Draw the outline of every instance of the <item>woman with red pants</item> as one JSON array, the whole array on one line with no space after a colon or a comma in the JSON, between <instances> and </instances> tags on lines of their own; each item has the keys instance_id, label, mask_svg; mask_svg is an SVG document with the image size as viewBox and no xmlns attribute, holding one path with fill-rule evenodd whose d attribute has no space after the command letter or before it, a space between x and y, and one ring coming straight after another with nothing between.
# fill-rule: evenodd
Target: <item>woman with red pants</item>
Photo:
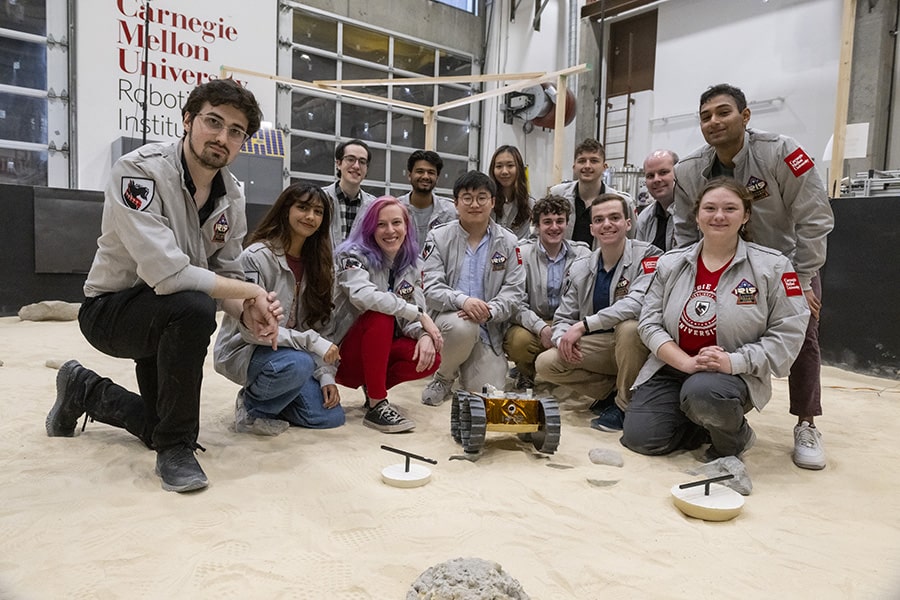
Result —
<instances>
[{"instance_id":1,"label":"woman with red pants","mask_svg":"<svg viewBox=\"0 0 900 600\"><path fill-rule=\"evenodd\" d=\"M336 250L335 329L333 339L340 340L341 359L335 380L340 384L352 388L363 387L367 410L363 424L386 433L409 431L415 427L414 422L400 413L387 399L387 390L400 383L431 376L440 366L441 333L425 310L415 232L406 208L394 198L386 196L378 199L366 211L348 238Z\"/></svg>"}]
</instances>

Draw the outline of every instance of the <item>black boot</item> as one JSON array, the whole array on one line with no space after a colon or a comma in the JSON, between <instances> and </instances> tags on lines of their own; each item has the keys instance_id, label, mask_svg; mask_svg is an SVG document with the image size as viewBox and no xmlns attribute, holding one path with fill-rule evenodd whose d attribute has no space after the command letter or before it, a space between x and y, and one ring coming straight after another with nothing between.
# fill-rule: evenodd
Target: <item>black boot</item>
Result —
<instances>
[{"instance_id":1,"label":"black boot","mask_svg":"<svg viewBox=\"0 0 900 600\"><path fill-rule=\"evenodd\" d=\"M151 437L152 433L147 431L143 401L141 397L119 386L110 380L84 367L76 360L70 360L60 367L57 377L57 398L46 419L45 423L48 436L72 437L79 418L86 413L91 419L124 429L136 436L149 448L153 448Z\"/></svg>"},{"instance_id":2,"label":"black boot","mask_svg":"<svg viewBox=\"0 0 900 600\"><path fill-rule=\"evenodd\" d=\"M162 488L167 491L186 492L202 489L208 487L208 479L196 459L193 448L188 444L181 444L158 451L155 471L162 481Z\"/></svg>"}]
</instances>

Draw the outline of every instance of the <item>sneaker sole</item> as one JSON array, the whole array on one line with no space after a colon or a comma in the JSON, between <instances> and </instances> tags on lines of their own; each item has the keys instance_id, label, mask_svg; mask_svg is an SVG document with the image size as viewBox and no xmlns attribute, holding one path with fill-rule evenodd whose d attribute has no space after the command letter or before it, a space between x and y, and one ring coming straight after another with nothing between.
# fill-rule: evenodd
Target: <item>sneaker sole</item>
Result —
<instances>
[{"instance_id":1,"label":"sneaker sole","mask_svg":"<svg viewBox=\"0 0 900 600\"><path fill-rule=\"evenodd\" d=\"M57 397L45 420L45 429L49 437L74 437L77 426L77 420L70 430L59 430L54 428L52 424L61 409L64 399L63 397L66 389L74 374L75 368L81 366L78 361L73 359L66 362L59 368L56 379L56 383Z\"/></svg>"},{"instance_id":2,"label":"sneaker sole","mask_svg":"<svg viewBox=\"0 0 900 600\"><path fill-rule=\"evenodd\" d=\"M413 430L416 427L415 423L410 422L400 423L393 425L379 425L363 419L363 425L370 428L374 429L383 433L400 433Z\"/></svg>"},{"instance_id":3,"label":"sneaker sole","mask_svg":"<svg viewBox=\"0 0 900 600\"><path fill-rule=\"evenodd\" d=\"M599 424L600 423L591 423L591 428L596 430L605 432L610 433L621 433L623 430L623 428L615 428Z\"/></svg>"},{"instance_id":4,"label":"sneaker sole","mask_svg":"<svg viewBox=\"0 0 900 600\"><path fill-rule=\"evenodd\" d=\"M441 400L436 402L431 400L422 399L421 402L424 405L435 407L441 406L445 402L451 397L448 395Z\"/></svg>"},{"instance_id":5,"label":"sneaker sole","mask_svg":"<svg viewBox=\"0 0 900 600\"><path fill-rule=\"evenodd\" d=\"M821 470L825 468L826 464L825 462L817 463L799 461L796 456L792 456L792 460L797 467L809 470Z\"/></svg>"},{"instance_id":6,"label":"sneaker sole","mask_svg":"<svg viewBox=\"0 0 900 600\"><path fill-rule=\"evenodd\" d=\"M173 485L168 483L160 477L162 488L166 491L182 493L199 490L208 487L208 479L205 478L201 479L195 479L179 486ZM161 476L157 467L155 471L156 476Z\"/></svg>"}]
</instances>

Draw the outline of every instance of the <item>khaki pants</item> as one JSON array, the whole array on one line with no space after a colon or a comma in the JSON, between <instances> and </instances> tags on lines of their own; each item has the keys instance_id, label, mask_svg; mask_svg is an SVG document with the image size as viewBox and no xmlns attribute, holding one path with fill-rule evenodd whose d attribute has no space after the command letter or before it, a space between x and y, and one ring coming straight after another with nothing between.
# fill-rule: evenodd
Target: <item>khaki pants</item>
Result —
<instances>
[{"instance_id":1,"label":"khaki pants","mask_svg":"<svg viewBox=\"0 0 900 600\"><path fill-rule=\"evenodd\" d=\"M437 372L440 377L451 382L459 375L461 388L468 391L481 392L484 385L489 384L501 390L505 388L508 363L505 356L498 356L490 346L480 340L480 324L461 319L455 311L438 315L435 322L442 332L444 343L441 353L441 365Z\"/></svg>"},{"instance_id":2,"label":"khaki pants","mask_svg":"<svg viewBox=\"0 0 900 600\"><path fill-rule=\"evenodd\" d=\"M504 341L504 350L511 361L515 363L520 372L533 380L536 374L535 363L537 356L546 350L541 343L540 338L524 327L517 325L512 325L507 332Z\"/></svg>"},{"instance_id":3,"label":"khaki pants","mask_svg":"<svg viewBox=\"0 0 900 600\"><path fill-rule=\"evenodd\" d=\"M556 348L550 349L538 356L536 363L537 376L544 380L569 387L583 395L602 400L613 390L617 390L615 402L624 411L632 396L631 388L649 353L638 336L636 320L627 320L616 326L614 332L584 335L578 343L584 357L580 364L567 363Z\"/></svg>"}]
</instances>

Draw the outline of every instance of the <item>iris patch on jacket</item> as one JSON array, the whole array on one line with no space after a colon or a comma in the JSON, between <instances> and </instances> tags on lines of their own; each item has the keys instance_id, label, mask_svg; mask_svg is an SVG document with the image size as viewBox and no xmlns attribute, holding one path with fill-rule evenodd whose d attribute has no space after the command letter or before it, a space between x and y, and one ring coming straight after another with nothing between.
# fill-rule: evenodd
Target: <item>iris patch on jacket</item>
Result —
<instances>
[{"instance_id":1,"label":"iris patch on jacket","mask_svg":"<svg viewBox=\"0 0 900 600\"><path fill-rule=\"evenodd\" d=\"M754 201L760 200L770 196L768 189L767 182L751 175L747 182L746 187L751 196Z\"/></svg>"},{"instance_id":2,"label":"iris patch on jacket","mask_svg":"<svg viewBox=\"0 0 900 600\"><path fill-rule=\"evenodd\" d=\"M433 253L435 246L433 241L427 241L424 245L422 251L421 256L423 260L427 260L428 257Z\"/></svg>"},{"instance_id":3,"label":"iris patch on jacket","mask_svg":"<svg viewBox=\"0 0 900 600\"><path fill-rule=\"evenodd\" d=\"M121 193L124 204L130 208L143 212L150 206L155 194L155 181L149 178L137 177L123 177L121 181Z\"/></svg>"},{"instance_id":4,"label":"iris patch on jacket","mask_svg":"<svg viewBox=\"0 0 900 600\"><path fill-rule=\"evenodd\" d=\"M641 264L644 274L651 274L655 272L659 256L652 256L650 257L646 257L642 259Z\"/></svg>"},{"instance_id":5,"label":"iris patch on jacket","mask_svg":"<svg viewBox=\"0 0 900 600\"><path fill-rule=\"evenodd\" d=\"M629 288L630 281L623 276L619 280L616 285L614 291L614 302L619 300L627 295Z\"/></svg>"},{"instance_id":6,"label":"iris patch on jacket","mask_svg":"<svg viewBox=\"0 0 900 600\"><path fill-rule=\"evenodd\" d=\"M732 294L736 296L737 300L737 305L756 305L757 301L758 291L757 287L746 279L742 279L740 283L732 290Z\"/></svg>"},{"instance_id":7,"label":"iris patch on jacket","mask_svg":"<svg viewBox=\"0 0 900 600\"><path fill-rule=\"evenodd\" d=\"M784 160L796 178L799 177L814 167L813 163L810 157L804 152L802 148L797 148L796 150L787 156Z\"/></svg>"},{"instance_id":8,"label":"iris patch on jacket","mask_svg":"<svg viewBox=\"0 0 900 600\"><path fill-rule=\"evenodd\" d=\"M400 284L396 286L395 291L396 295L402 298L408 302L412 299L414 291L414 286L409 282L404 279Z\"/></svg>"},{"instance_id":9,"label":"iris patch on jacket","mask_svg":"<svg viewBox=\"0 0 900 600\"><path fill-rule=\"evenodd\" d=\"M230 228L227 218L224 214L216 221L214 226L213 241L215 243L224 243L228 232Z\"/></svg>"},{"instance_id":10,"label":"iris patch on jacket","mask_svg":"<svg viewBox=\"0 0 900 600\"><path fill-rule=\"evenodd\" d=\"M490 261L492 266L492 271L500 271L505 269L507 261L507 256L498 251L493 254Z\"/></svg>"},{"instance_id":11,"label":"iris patch on jacket","mask_svg":"<svg viewBox=\"0 0 900 600\"><path fill-rule=\"evenodd\" d=\"M803 291L799 281L799 279L795 272L787 272L782 275L781 279L787 296L789 297L796 296L803 296Z\"/></svg>"},{"instance_id":12,"label":"iris patch on jacket","mask_svg":"<svg viewBox=\"0 0 900 600\"><path fill-rule=\"evenodd\" d=\"M343 257L340 262L340 266L341 270L360 269L362 268L362 264L358 259L351 257Z\"/></svg>"}]
</instances>

